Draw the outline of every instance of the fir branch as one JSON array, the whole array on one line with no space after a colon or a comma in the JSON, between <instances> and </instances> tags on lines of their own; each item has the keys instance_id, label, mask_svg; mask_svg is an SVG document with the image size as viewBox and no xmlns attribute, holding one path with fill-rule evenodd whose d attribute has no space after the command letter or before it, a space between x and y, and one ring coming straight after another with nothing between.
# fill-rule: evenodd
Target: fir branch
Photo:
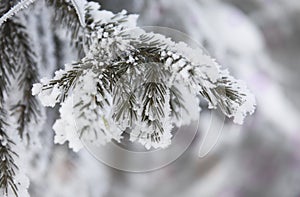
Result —
<instances>
[{"instance_id":1,"label":"fir branch","mask_svg":"<svg viewBox=\"0 0 300 197\"><path fill-rule=\"evenodd\" d=\"M81 24L78 16L76 11L72 5L68 1L62 0L46 0L47 4L52 7L55 14L54 15L54 22L68 28L73 40L75 41L76 47L80 47L79 43L81 38L80 37L79 33L81 30Z\"/></svg>"},{"instance_id":2,"label":"fir branch","mask_svg":"<svg viewBox=\"0 0 300 197\"><path fill-rule=\"evenodd\" d=\"M1 95L1 100L3 100L3 91L6 91L10 82L11 77L19 77L18 85L19 89L23 94L23 98L20 98L19 103L13 106L12 110L14 115L18 116L18 130L21 138L23 138L25 129L31 121L37 122L37 116L39 115L38 102L36 98L32 96L30 90L33 83L37 82L38 74L37 75L36 61L34 57L35 55L30 45L30 41L23 25L15 18L13 19L8 19L0 28L0 43L1 47L0 52L1 72L3 76L0 81L2 82L0 86ZM21 72L20 76L17 74ZM7 6L6 9L10 9Z\"/></svg>"},{"instance_id":3,"label":"fir branch","mask_svg":"<svg viewBox=\"0 0 300 197\"><path fill-rule=\"evenodd\" d=\"M16 67L14 63L15 57L10 55L15 53L13 46L14 42L14 36L11 32L11 26L8 20L7 22L0 26L0 77L0 138L0 187L1 191L3 191L2 195L7 195L10 188L17 197L18 188L14 181L15 172L18 168L14 162L14 158L19 156L11 149L15 144L8 136L5 132L4 127L8 124L4 121L5 113L3 109L4 93L7 93L8 87L10 84L10 77L15 73ZM4 1L0 1L0 17L9 10L12 5L12 1L8 2Z\"/></svg>"},{"instance_id":4,"label":"fir branch","mask_svg":"<svg viewBox=\"0 0 300 197\"><path fill-rule=\"evenodd\" d=\"M248 89L224 71L220 67L211 57L205 54L200 50L193 50L183 43L175 43L170 39L158 34L146 32L136 27L135 31L125 29L135 27L136 17L122 12L118 14L99 10L100 6L95 3L88 3L86 9L86 25L84 33L87 40L83 44L87 46L86 57L81 60L77 68L68 68L63 71L59 71L53 79L37 85L43 89L38 88L33 92L40 97L45 106L54 106L64 94L66 98L62 108L69 109L71 96L75 101L75 106L72 106L76 113L76 118L82 123L79 127L81 137L94 141L94 139L103 139L99 143L107 142L113 139L120 140L120 136L127 128L132 129L130 137L132 141L137 140L148 148L155 147L165 147L169 145L172 136L171 132L174 122L181 118L178 114L184 102L180 91L174 86L181 83L191 95L202 95L209 102L211 107L220 107L226 116L232 117L240 123L248 113L253 113L255 103ZM64 121L69 121L63 117L64 110L62 110L60 119L55 127L60 143L69 140L72 146L79 143L66 135L62 138ZM72 77L64 78L81 67L82 70L76 80Z\"/></svg>"},{"instance_id":5,"label":"fir branch","mask_svg":"<svg viewBox=\"0 0 300 197\"><path fill-rule=\"evenodd\" d=\"M148 33L145 32L133 38L128 37L131 39L130 44L137 49L146 48L150 51L144 55L149 56L152 52L152 56L156 56L156 62L160 62L166 66L168 70L173 70L176 74L175 79L178 83L181 79L188 81L187 86L195 87L193 88L210 103L210 108L219 107L224 114L229 118L234 117L234 122L238 123L242 123L244 117L248 114L253 114L255 107L255 99L247 88L242 82L235 79L225 70L221 70L219 65L210 57L208 55L202 54L202 61L196 62L191 61L197 54L185 45L181 43L177 44L158 34ZM182 49L179 52L179 45Z\"/></svg>"},{"instance_id":6,"label":"fir branch","mask_svg":"<svg viewBox=\"0 0 300 197\"><path fill-rule=\"evenodd\" d=\"M17 58L14 58L11 56L5 58L9 59L2 63L7 65L9 67L14 68L14 75L19 72L18 79L18 86L23 95L20 99L18 103L12 107L13 114L19 116L18 121L19 126L18 127L19 133L21 138L23 138L25 133L25 129L33 122L37 123L37 118L40 114L40 112L37 99L31 94L31 90L32 84L36 83L38 78L37 63L35 58L35 54L32 49L31 42L26 31L24 26L19 22L16 19L7 21L3 26L4 26L3 40L6 41L4 49L9 48L12 53ZM29 134L27 133L27 137L29 138Z\"/></svg>"},{"instance_id":7,"label":"fir branch","mask_svg":"<svg viewBox=\"0 0 300 197\"><path fill-rule=\"evenodd\" d=\"M18 167L16 166L14 158L18 157L17 153L13 151L13 146L15 146L15 144L8 136L5 132L4 129L4 125L7 125L6 124L3 120L4 113L2 109L0 109L0 187L3 192L2 195L7 195L10 189L13 192L16 197L18 197L18 187L15 183L14 178L18 169Z\"/></svg>"},{"instance_id":8,"label":"fir branch","mask_svg":"<svg viewBox=\"0 0 300 197\"><path fill-rule=\"evenodd\" d=\"M9 22L7 22L7 23L1 26L0 27L0 77L0 106L2 105L3 99L3 95L8 89L8 85L10 85L10 76L13 76L16 70L16 65L13 63L16 62L16 56L12 56L11 54L15 54L16 50L12 47L14 43L14 35L12 31L12 27L13 28ZM9 10L12 5L13 2L1 1L0 4L0 16L1 16Z\"/></svg>"},{"instance_id":9,"label":"fir branch","mask_svg":"<svg viewBox=\"0 0 300 197\"><path fill-rule=\"evenodd\" d=\"M48 83L43 85L42 89L43 91L47 90L52 89L56 86L60 89L61 93L60 97L56 99L59 99L64 102L69 93L72 88L73 86L74 88L75 83L82 74L84 69L88 69L91 67L90 65L86 66L87 65L83 66L81 62L77 62L79 63L74 63L72 64L72 68L68 70L60 76L55 78L54 79L49 81Z\"/></svg>"},{"instance_id":10,"label":"fir branch","mask_svg":"<svg viewBox=\"0 0 300 197\"><path fill-rule=\"evenodd\" d=\"M88 3L84 0L71 0L72 3L75 9L79 20L82 27L85 27L86 26L85 21L85 12L84 14L85 4Z\"/></svg>"},{"instance_id":11,"label":"fir branch","mask_svg":"<svg viewBox=\"0 0 300 197\"><path fill-rule=\"evenodd\" d=\"M178 113L180 109L184 110L185 112L189 113L184 105L184 101L183 96L179 90L174 84L173 86L169 88L170 92L170 101L171 117L176 118L176 120L180 120L181 116L181 113Z\"/></svg>"},{"instance_id":12,"label":"fir branch","mask_svg":"<svg viewBox=\"0 0 300 197\"><path fill-rule=\"evenodd\" d=\"M128 128L132 127L135 122L138 118L137 110L138 108L138 99L136 94L137 90L138 90L136 85L131 85L136 83L137 85L136 80L124 79L124 75L121 75L123 76L119 78L118 83L114 86L112 94L113 96L113 105L115 106L115 110L112 116L113 119L117 122L121 122L127 126ZM133 75L133 79L134 77L136 75Z\"/></svg>"},{"instance_id":13,"label":"fir branch","mask_svg":"<svg viewBox=\"0 0 300 197\"><path fill-rule=\"evenodd\" d=\"M22 0L13 7L6 13L2 16L1 15L0 22L0 26L4 23L14 15L15 15L22 10L26 8L36 0Z\"/></svg>"}]
</instances>

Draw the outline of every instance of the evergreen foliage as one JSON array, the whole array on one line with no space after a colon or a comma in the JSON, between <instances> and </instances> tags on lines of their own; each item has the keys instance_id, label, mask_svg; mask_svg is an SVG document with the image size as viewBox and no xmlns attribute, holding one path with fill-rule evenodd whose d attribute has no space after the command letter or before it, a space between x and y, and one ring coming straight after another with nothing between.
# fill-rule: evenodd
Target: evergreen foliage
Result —
<instances>
[{"instance_id":1,"label":"evergreen foliage","mask_svg":"<svg viewBox=\"0 0 300 197\"><path fill-rule=\"evenodd\" d=\"M54 10L52 23L68 29L73 43L81 54L78 61L65 65L65 69L56 71L53 79L43 79L38 83L39 67L32 42L27 32L26 21L20 11L34 1L16 1L0 0L0 7L0 116L0 187L5 195L9 195L11 190L15 196L20 196L18 186L15 180L16 173L19 169L14 160L19 154L13 150L17 144L7 135L5 117L10 115L16 118L18 124L17 129L20 138L30 140L31 132L35 132L30 125L38 124L38 119L41 115L41 108L38 97L42 105L53 107L60 102L61 119L57 120L53 127L56 133L55 142L60 143L69 142L69 146L77 152L82 146L80 138L96 144L104 144L114 140L121 142L125 130L130 130L130 140L139 142L147 148L164 148L171 144L173 127L189 123L182 121L181 110L188 112L185 107L186 102L182 93L182 88L190 94L196 97L201 96L207 100L211 108L220 108L224 114L238 123L242 123L245 116L254 112L255 101L253 96L241 81L236 80L213 59L202 51L192 49L184 43L175 43L169 38L151 32L147 32L136 26L137 15L128 15L125 11L116 14L100 9L99 3L83 1L47 0L48 9ZM10 113L4 113L6 105L11 93L9 90L14 89L16 85L11 81L17 81L17 91L20 96L10 109ZM77 125L75 129L74 119Z\"/></svg>"}]
</instances>

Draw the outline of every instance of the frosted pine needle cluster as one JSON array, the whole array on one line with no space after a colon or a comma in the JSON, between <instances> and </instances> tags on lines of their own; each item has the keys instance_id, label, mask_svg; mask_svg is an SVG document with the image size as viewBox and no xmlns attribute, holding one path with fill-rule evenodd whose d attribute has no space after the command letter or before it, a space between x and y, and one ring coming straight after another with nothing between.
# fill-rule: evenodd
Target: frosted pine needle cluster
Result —
<instances>
[{"instance_id":1,"label":"frosted pine needle cluster","mask_svg":"<svg viewBox=\"0 0 300 197\"><path fill-rule=\"evenodd\" d=\"M199 102L201 97L207 100L211 109L219 108L228 117L237 123L242 123L245 117L254 112L255 104L254 96L249 92L244 83L233 78L227 70L222 70L218 63L200 49L192 49L183 42L177 43L162 35L146 31L136 25L138 15L128 15L125 10L116 14L100 9L100 4L93 2L88 2L84 0L45 0L45 2L30 0L0 0L0 7L0 192L0 196L13 197L24 197L29 196L28 192L29 182L25 174L23 161L24 145L28 152L34 145L39 144L39 132L44 114L42 106L53 107L60 103L60 117L53 126L55 133L55 143L63 144L67 142L74 151L79 151L83 145L82 141L87 141L95 145L104 145L112 141L121 142L129 135L129 141L141 143L146 149L155 148L167 148L172 142L173 128L188 124L195 119L200 112ZM38 84L39 74L48 64L46 59L53 54L45 49L53 37L40 38L38 31L44 30L47 35L47 26L57 30L57 24L61 24L62 29L66 29L81 58L77 61L67 64L64 69L56 71L52 79L42 78ZM34 47L39 44L44 45L44 51ZM195 103L196 109L191 109L190 101ZM34 29L30 20L36 22ZM36 57L43 53L44 57ZM36 12L44 14L35 15ZM49 24L43 20L48 19Z\"/></svg>"},{"instance_id":2,"label":"frosted pine needle cluster","mask_svg":"<svg viewBox=\"0 0 300 197\"><path fill-rule=\"evenodd\" d=\"M69 142L69 146L77 152L81 147L80 139L88 141L97 145L104 144L113 140L121 142L125 131L130 133L130 140L139 142L147 148L164 148L170 145L172 137L172 127L181 125L177 122L186 123L180 113L185 107L182 91L183 88L195 97L201 96L207 100L210 108L220 108L225 115L231 118L237 123L242 123L246 115L254 112L255 99L242 82L234 79L227 70L222 70L216 61L199 49L197 50L190 48L184 43L176 43L162 35L144 31L136 26L137 15L129 15L124 11L117 14L102 10L97 3L85 3L85 20L81 38L86 56L78 62L66 65L64 70L57 71L53 79L44 79L33 87L33 94L38 96L44 106L54 107L56 103L61 103L61 119L57 120L53 127L56 133L55 141L59 143Z\"/></svg>"}]
</instances>

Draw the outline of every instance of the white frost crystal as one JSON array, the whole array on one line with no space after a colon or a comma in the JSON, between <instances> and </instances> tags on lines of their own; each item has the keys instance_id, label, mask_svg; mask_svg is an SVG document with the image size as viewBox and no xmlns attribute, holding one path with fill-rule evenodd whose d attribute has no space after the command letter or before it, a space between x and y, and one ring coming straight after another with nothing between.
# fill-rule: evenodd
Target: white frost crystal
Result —
<instances>
[{"instance_id":1,"label":"white frost crystal","mask_svg":"<svg viewBox=\"0 0 300 197\"><path fill-rule=\"evenodd\" d=\"M42 90L42 84L38 83L36 84L34 84L32 88L32 95L38 95Z\"/></svg>"},{"instance_id":2,"label":"white frost crystal","mask_svg":"<svg viewBox=\"0 0 300 197\"><path fill-rule=\"evenodd\" d=\"M76 129L76 124L74 120L73 107L73 102L71 97L70 96L63 104L62 102L60 110L61 119L57 120L53 126L53 128L55 132L54 142L60 144L64 144L67 140L69 143L69 147L75 151L75 152L79 151L82 147L82 142L80 141L78 133Z\"/></svg>"},{"instance_id":3,"label":"white frost crystal","mask_svg":"<svg viewBox=\"0 0 300 197\"><path fill-rule=\"evenodd\" d=\"M38 96L41 102L41 104L47 107L54 107L55 105L58 101L59 95L60 95L60 91L56 85L55 87L52 88L54 89L46 90L45 90L38 94Z\"/></svg>"}]
</instances>

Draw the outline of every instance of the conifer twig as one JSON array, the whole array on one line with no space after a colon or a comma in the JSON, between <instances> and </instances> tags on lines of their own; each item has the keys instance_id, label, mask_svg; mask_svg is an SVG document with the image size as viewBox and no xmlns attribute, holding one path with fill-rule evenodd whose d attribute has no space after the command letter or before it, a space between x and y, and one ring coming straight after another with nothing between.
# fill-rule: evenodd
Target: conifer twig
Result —
<instances>
[{"instance_id":1,"label":"conifer twig","mask_svg":"<svg viewBox=\"0 0 300 197\"><path fill-rule=\"evenodd\" d=\"M1 15L0 22L0 26L10 18L14 15L18 13L20 11L26 8L36 0L22 0L13 7L6 13L2 16Z\"/></svg>"}]
</instances>

